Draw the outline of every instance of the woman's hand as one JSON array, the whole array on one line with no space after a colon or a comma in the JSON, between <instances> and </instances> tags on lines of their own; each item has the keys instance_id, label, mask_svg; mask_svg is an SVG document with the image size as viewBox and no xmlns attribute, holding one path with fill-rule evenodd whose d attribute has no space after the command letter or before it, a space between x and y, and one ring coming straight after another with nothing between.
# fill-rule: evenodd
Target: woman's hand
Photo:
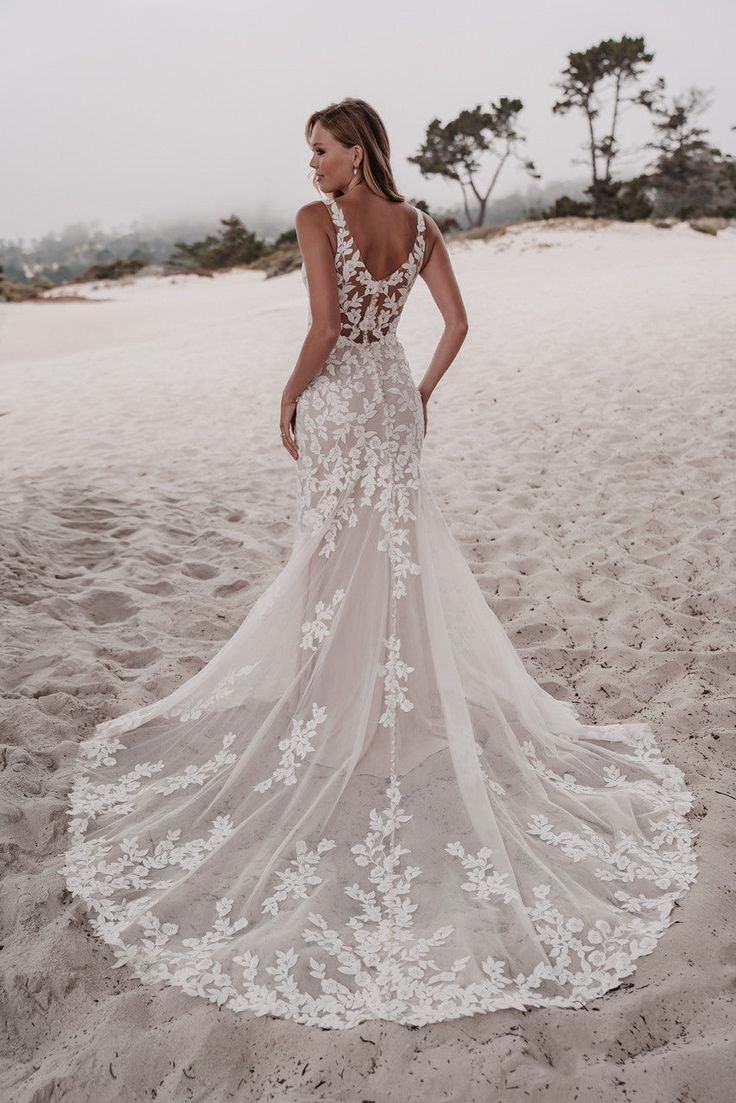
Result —
<instances>
[{"instance_id":1,"label":"woman's hand","mask_svg":"<svg viewBox=\"0 0 736 1103\"><path fill-rule=\"evenodd\" d=\"M298 454L295 430L297 401L285 394L282 395L280 417L280 431L282 443L294 460L298 459Z\"/></svg>"}]
</instances>

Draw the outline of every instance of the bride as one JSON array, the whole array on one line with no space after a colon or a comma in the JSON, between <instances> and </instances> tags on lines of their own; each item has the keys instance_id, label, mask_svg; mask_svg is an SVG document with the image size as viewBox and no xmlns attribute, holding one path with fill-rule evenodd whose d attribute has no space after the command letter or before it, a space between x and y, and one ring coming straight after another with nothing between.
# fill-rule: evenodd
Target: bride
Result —
<instances>
[{"instance_id":1,"label":"bride","mask_svg":"<svg viewBox=\"0 0 736 1103\"><path fill-rule=\"evenodd\" d=\"M99 724L81 744L69 796L69 842L62 870L69 892L83 901L93 930L142 983L173 985L235 1012L277 1016L320 1027L345 1029L372 1018L417 1025L505 1008L580 1007L618 985L657 944L696 875L695 834L685 819L694 799L680 770L665 760L648 723L638 720L592 726L534 682L491 609L444 521L420 465L430 396L462 346L467 329L465 310L441 233L429 215L405 202L394 184L385 127L374 109L360 99L347 99L312 114L305 130L320 196L295 215L311 324L281 400L280 439L296 463L297 524L291 557L231 638L199 672L162 700ZM416 278L422 276L445 321L444 332L418 388L396 331L402 310Z\"/></svg>"}]
</instances>

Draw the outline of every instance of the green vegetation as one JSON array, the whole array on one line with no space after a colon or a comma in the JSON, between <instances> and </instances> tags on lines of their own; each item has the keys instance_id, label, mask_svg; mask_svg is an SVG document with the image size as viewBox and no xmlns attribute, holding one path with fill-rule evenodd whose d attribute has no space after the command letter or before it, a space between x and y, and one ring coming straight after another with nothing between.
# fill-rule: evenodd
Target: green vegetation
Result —
<instances>
[{"instance_id":1,"label":"green vegetation","mask_svg":"<svg viewBox=\"0 0 736 1103\"><path fill-rule=\"evenodd\" d=\"M100 263L92 266L77 279L80 281L109 280L116 280L137 274L146 264L145 260L133 258L117 259L107 263Z\"/></svg>"},{"instance_id":2,"label":"green vegetation","mask_svg":"<svg viewBox=\"0 0 736 1103\"><path fill-rule=\"evenodd\" d=\"M699 217L732 218L736 213L736 158L725 154L705 140L708 130L696 123L709 106L708 96L701 90L692 86L686 94L667 102L662 94L652 105L656 140L648 144L656 151L656 159L648 179L655 192L651 212L654 217L671 216L690 219Z\"/></svg>"},{"instance_id":3,"label":"green vegetation","mask_svg":"<svg viewBox=\"0 0 736 1103\"><path fill-rule=\"evenodd\" d=\"M527 211L529 217L546 218L580 216L628 221L666 216L736 218L736 160L703 140L708 131L694 123L707 107L705 94L693 87L687 95L666 100L664 78L658 77L650 87L644 81L655 54L647 51L643 37L604 40L584 51L568 53L566 67L556 85L561 94L551 109L556 115L578 112L584 117L586 162L590 169L590 180L582 195L558 194L550 206ZM446 124L435 118L429 124L419 152L407 159L426 177L441 176L459 183L467 225L472 228L486 224L487 204L507 161L514 158L533 179L541 179L532 161L523 159L519 146L527 139L519 132L518 117L523 107L522 100L503 97L486 112L479 106L461 112ZM621 152L618 135L624 104L643 109L651 118L655 138L641 147L655 151L655 160L646 171L628 180L613 175ZM482 155L489 153L493 162L490 181L484 191L478 181Z\"/></svg>"},{"instance_id":4,"label":"green vegetation","mask_svg":"<svg viewBox=\"0 0 736 1103\"><path fill-rule=\"evenodd\" d=\"M209 235L202 240L191 243L180 241L175 242L175 250L169 261L170 267L187 270L212 270L228 268L238 265L247 265L262 257L268 248L265 243L245 227L241 220L234 214L228 218L220 220L222 229L218 235Z\"/></svg>"},{"instance_id":5,"label":"green vegetation","mask_svg":"<svg viewBox=\"0 0 736 1103\"><path fill-rule=\"evenodd\" d=\"M568 64L557 86L563 94L551 110L562 115L577 108L585 118L591 179L586 191L591 199L585 204L573 203L574 213L629 221L673 215L683 218L697 216L736 217L736 161L703 140L708 131L694 123L708 106L704 92L692 87L687 95L666 101L664 78L659 77L651 87L641 87L645 72L655 55L646 51L644 39L624 36L619 40L607 39L585 51L568 54ZM655 138L642 147L655 150L656 156L648 171L629 179L613 179L613 166L621 151L617 135L622 104L629 103L650 112ZM568 196L561 196L546 214L549 218L572 212ZM605 106L609 112L609 124L602 134L597 130Z\"/></svg>"},{"instance_id":6,"label":"green vegetation","mask_svg":"<svg viewBox=\"0 0 736 1103\"><path fill-rule=\"evenodd\" d=\"M181 235L181 228L177 227L167 236L161 232L145 241L139 228L130 235L105 237L103 233L86 234L83 227L72 227L61 239L49 234L29 249L18 243L0 243L5 270L0 266L0 301L17 301L37 297L50 288L71 283L109 281L129 278L147 269L158 274L177 273L194 273L204 276L234 267L249 267L265 271L267 276L279 274L299 267L300 259L295 229L281 233L272 245L248 229L235 214L220 221L220 231L188 242Z\"/></svg>"},{"instance_id":7,"label":"green vegetation","mask_svg":"<svg viewBox=\"0 0 736 1103\"><path fill-rule=\"evenodd\" d=\"M501 171L509 158L517 159L533 179L540 179L533 163L520 155L519 146L526 140L518 130L518 116L523 108L522 100L502 98L496 103L491 103L491 111L483 111L479 104L474 109L461 111L456 118L444 125L435 117L427 128L424 142L417 154L406 159L411 163L416 164L424 177L441 176L457 181L461 187L465 215L469 225L481 226L484 222L488 200L499 179ZM490 183L484 192L480 192L476 177L480 167L479 155L488 151L497 162ZM471 213L468 197L469 190L478 203L475 213Z\"/></svg>"}]
</instances>

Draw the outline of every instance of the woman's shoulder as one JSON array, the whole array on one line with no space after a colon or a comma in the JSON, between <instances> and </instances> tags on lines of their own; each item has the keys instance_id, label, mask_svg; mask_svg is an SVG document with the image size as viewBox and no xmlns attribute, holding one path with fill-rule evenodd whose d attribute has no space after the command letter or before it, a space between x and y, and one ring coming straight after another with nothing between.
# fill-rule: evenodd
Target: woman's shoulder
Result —
<instances>
[{"instance_id":1,"label":"woman's shoulder","mask_svg":"<svg viewBox=\"0 0 736 1103\"><path fill-rule=\"evenodd\" d=\"M299 238L303 237L312 232L329 230L332 224L332 220L324 199L318 199L302 206L296 212L294 219L294 225Z\"/></svg>"},{"instance_id":2,"label":"woman's shoulder","mask_svg":"<svg viewBox=\"0 0 736 1103\"><path fill-rule=\"evenodd\" d=\"M432 234L436 235L440 233L439 229L435 221L429 213L421 207L417 207L416 209L421 212L425 224L425 228L429 230Z\"/></svg>"},{"instance_id":3,"label":"woman's shoulder","mask_svg":"<svg viewBox=\"0 0 736 1103\"><path fill-rule=\"evenodd\" d=\"M300 207L296 212L295 217L295 222L298 220L304 222L317 219L321 217L321 212L325 211L326 203L324 199L317 199Z\"/></svg>"},{"instance_id":4,"label":"woman's shoulder","mask_svg":"<svg viewBox=\"0 0 736 1103\"><path fill-rule=\"evenodd\" d=\"M417 207L416 210L421 213L423 221L424 255L422 270L425 268L436 245L438 240L442 239L442 235L434 219L422 207Z\"/></svg>"}]
</instances>

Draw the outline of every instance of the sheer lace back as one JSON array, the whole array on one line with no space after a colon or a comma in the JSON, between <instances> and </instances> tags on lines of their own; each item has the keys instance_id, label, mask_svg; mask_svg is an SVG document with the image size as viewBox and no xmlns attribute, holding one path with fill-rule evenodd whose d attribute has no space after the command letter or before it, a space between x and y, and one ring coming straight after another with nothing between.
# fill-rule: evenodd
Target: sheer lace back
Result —
<instances>
[{"instance_id":1,"label":"sheer lace back","mask_svg":"<svg viewBox=\"0 0 736 1103\"><path fill-rule=\"evenodd\" d=\"M413 207L417 217L417 223L414 244L406 260L388 276L382 279L375 279L366 267L349 229L343 212L333 197L323 196L337 231L337 245L335 258L341 319L341 335L356 343L365 344L383 340L395 331L405 302L422 264L425 245L425 221L423 213L419 208Z\"/></svg>"}]
</instances>

